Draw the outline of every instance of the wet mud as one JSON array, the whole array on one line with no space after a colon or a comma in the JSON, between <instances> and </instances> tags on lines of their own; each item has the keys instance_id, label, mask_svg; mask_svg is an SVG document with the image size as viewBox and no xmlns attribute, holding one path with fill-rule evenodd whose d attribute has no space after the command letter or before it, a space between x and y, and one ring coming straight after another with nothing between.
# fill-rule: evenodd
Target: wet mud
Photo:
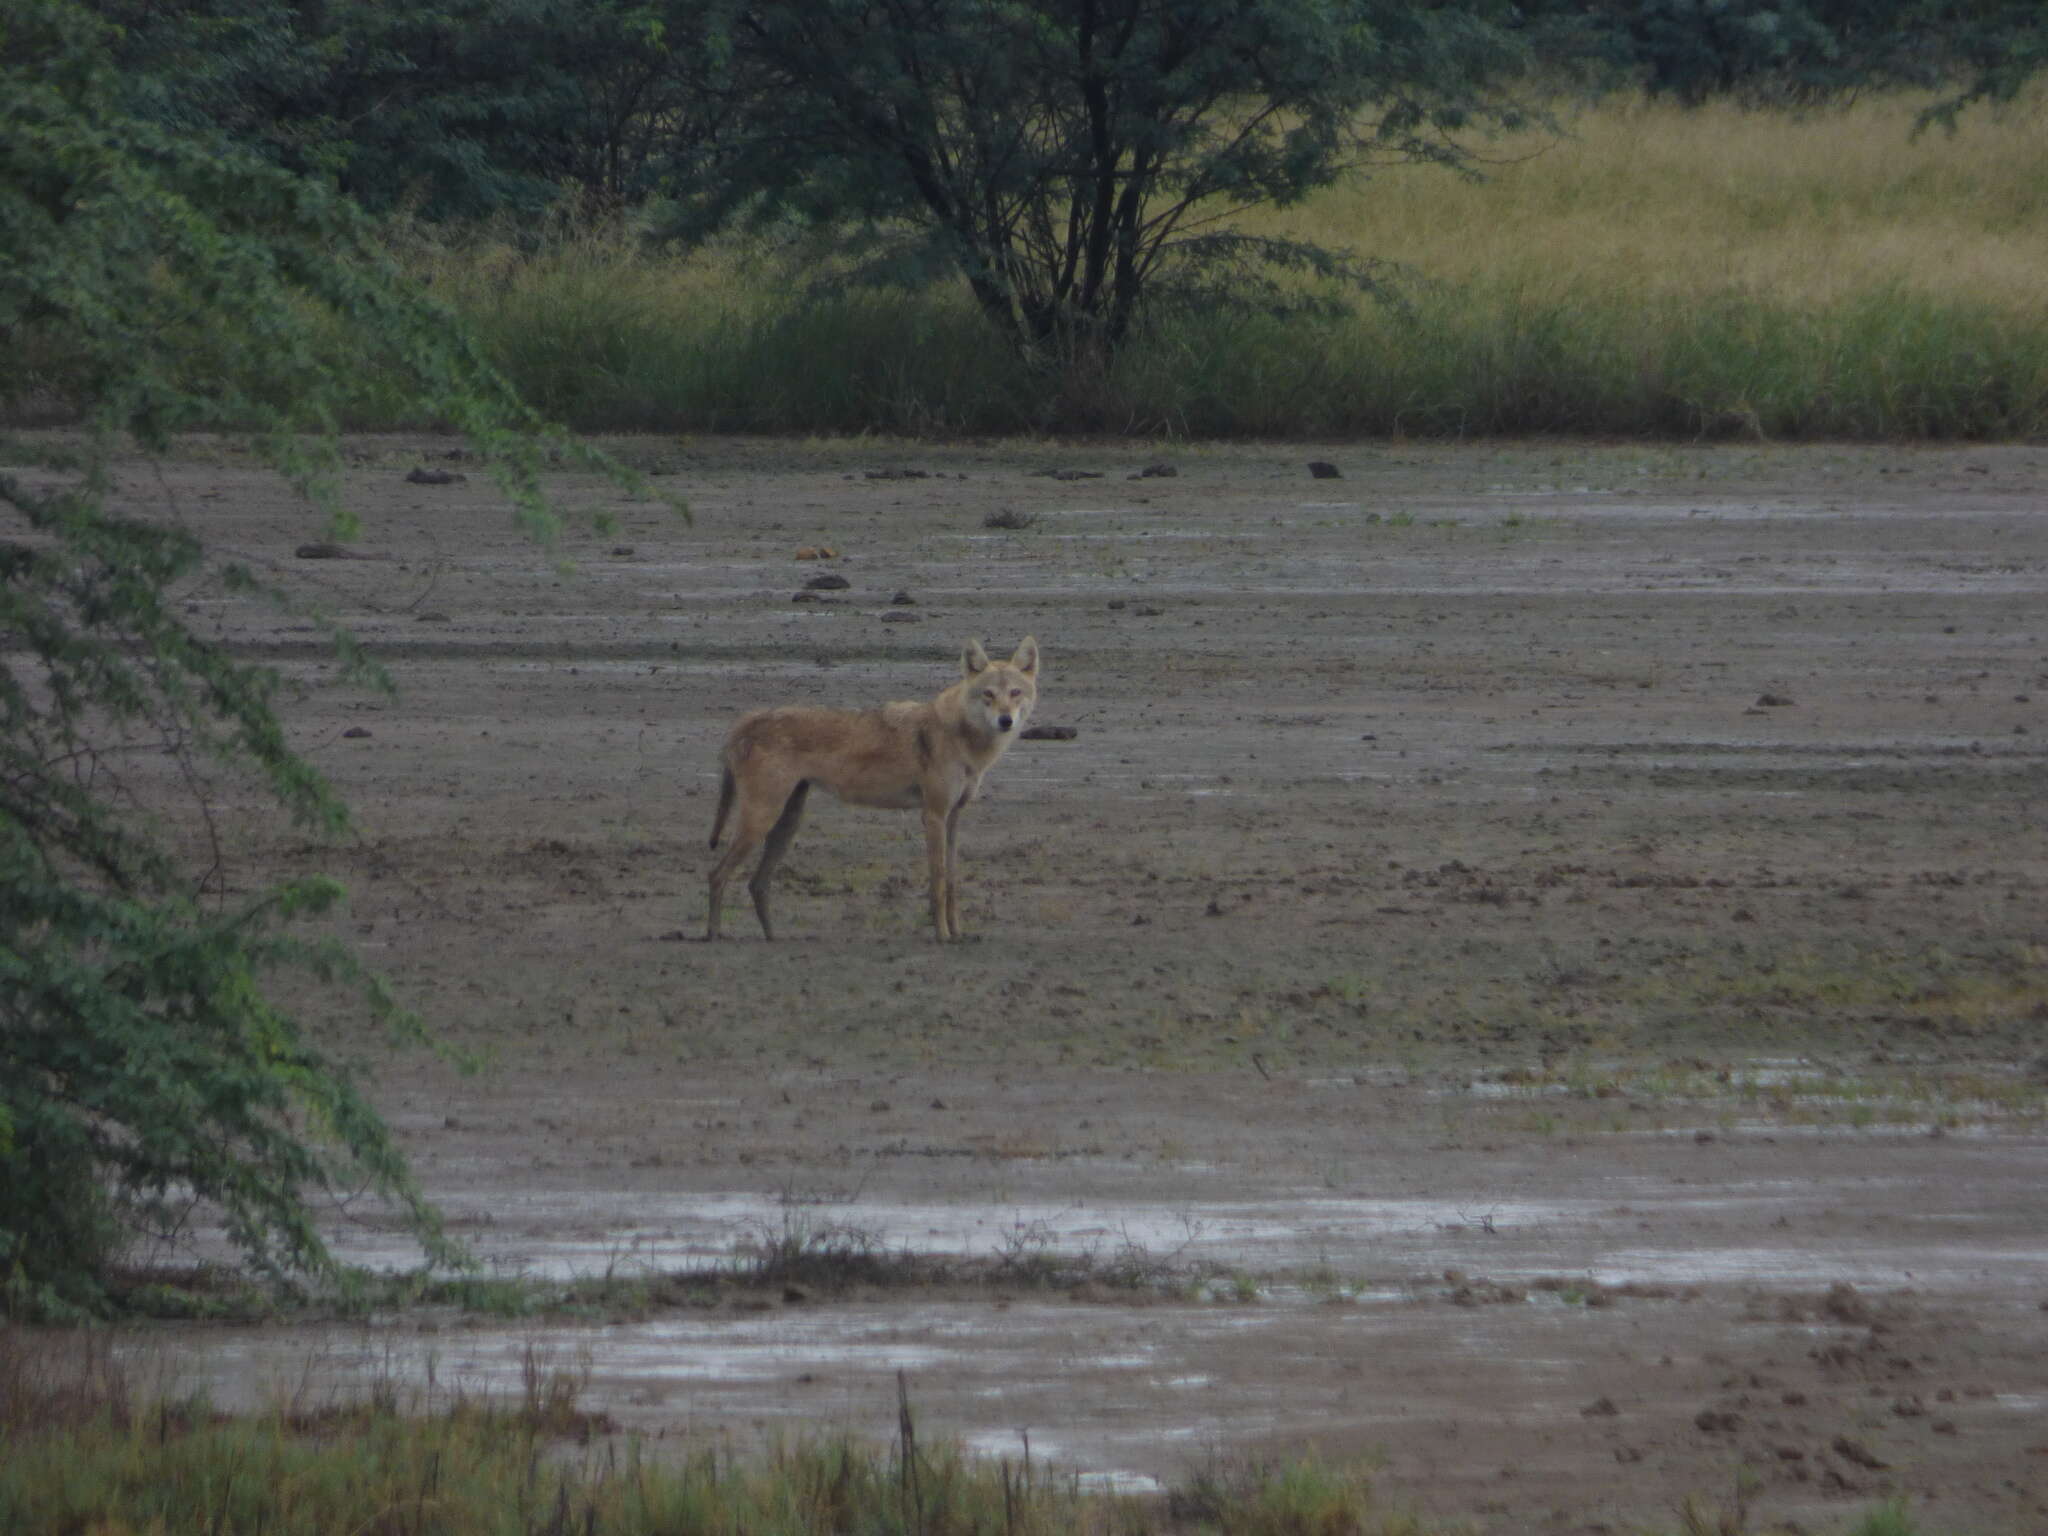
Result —
<instances>
[{"instance_id":1,"label":"wet mud","mask_svg":"<svg viewBox=\"0 0 2048 1536\"><path fill-rule=\"evenodd\" d=\"M207 584L186 599L212 634L281 671L291 734L356 807L359 838L319 848L220 789L235 881L332 869L353 892L342 932L486 1072L386 1056L348 1018L315 1012L325 1039L364 1057L423 1180L490 1273L635 1281L638 1299L543 1321L412 1310L357 1323L143 1330L123 1344L137 1367L232 1403L369 1388L516 1390L536 1360L571 1373L618 1431L674 1442L846 1429L888 1435L902 1370L926 1432L1143 1490L1222 1454L1374 1455L1387 1498L1499 1532L1668 1526L1688 1494L1817 1531L1896 1494L1937 1530L2046 1527L2048 948L2048 470L2038 449L961 445L636 440L620 448L695 507L694 523L564 476L570 519L554 551L524 542L475 473L445 486L405 478L446 443L370 438L352 443L353 560L300 560L309 518L224 443L126 481L365 638L400 687L390 698L343 683L315 628ZM815 802L778 883L775 945L736 906L717 945L700 941L717 741L746 707L927 696L951 680L965 639L1007 648L1028 632L1045 648L1040 721L1074 735L1015 747L962 820L965 944L930 941L915 819ZM976 1265L945 1284L749 1287L674 1280L829 1236ZM381 1267L413 1261L377 1213L348 1206L331 1223L342 1252Z\"/></svg>"}]
</instances>

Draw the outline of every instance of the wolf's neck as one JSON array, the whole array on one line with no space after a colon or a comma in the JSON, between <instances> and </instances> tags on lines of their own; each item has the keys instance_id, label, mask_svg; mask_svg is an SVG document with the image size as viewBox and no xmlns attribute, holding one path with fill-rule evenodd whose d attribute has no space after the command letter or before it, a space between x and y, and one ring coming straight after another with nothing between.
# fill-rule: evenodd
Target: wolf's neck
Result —
<instances>
[{"instance_id":1,"label":"wolf's neck","mask_svg":"<svg viewBox=\"0 0 2048 1536\"><path fill-rule=\"evenodd\" d=\"M1005 743L1005 734L992 729L978 728L969 718L963 717L956 722L954 729L963 744L976 754L985 756L999 752Z\"/></svg>"}]
</instances>

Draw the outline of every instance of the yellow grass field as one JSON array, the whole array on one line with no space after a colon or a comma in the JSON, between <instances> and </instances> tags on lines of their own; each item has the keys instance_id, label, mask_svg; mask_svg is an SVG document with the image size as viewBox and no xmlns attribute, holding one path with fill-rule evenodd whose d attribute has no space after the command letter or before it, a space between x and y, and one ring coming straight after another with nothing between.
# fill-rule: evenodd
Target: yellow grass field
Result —
<instances>
[{"instance_id":1,"label":"yellow grass field","mask_svg":"<svg viewBox=\"0 0 2048 1536\"><path fill-rule=\"evenodd\" d=\"M1485 181L1462 182L1425 168L1394 170L1262 221L1262 228L1404 262L1432 278L1681 297L1732 286L1791 303L1823 304L1890 287L2003 308L2031 324L2048 318L2048 98L2035 94L2008 110L1965 115L1954 132L1913 130L1930 97L1892 95L1796 116L1717 103L1696 109L1620 98L1564 117L1564 137L1530 134L1488 145Z\"/></svg>"}]
</instances>

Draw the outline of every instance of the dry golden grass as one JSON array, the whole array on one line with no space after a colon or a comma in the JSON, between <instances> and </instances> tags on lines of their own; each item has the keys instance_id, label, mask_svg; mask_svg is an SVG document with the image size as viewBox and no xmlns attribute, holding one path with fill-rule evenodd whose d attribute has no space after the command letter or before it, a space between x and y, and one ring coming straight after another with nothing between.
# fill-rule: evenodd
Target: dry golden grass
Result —
<instances>
[{"instance_id":1,"label":"dry golden grass","mask_svg":"<svg viewBox=\"0 0 2048 1536\"><path fill-rule=\"evenodd\" d=\"M2034 93L2009 109L1964 116L1955 132L1913 130L1928 97L1891 95L1800 115L1748 110L1724 103L1686 110L1666 102L1616 99L1567 115L1563 138L1529 133L1482 146L1489 163L1483 182L1459 182L1424 167L1391 171L1258 221L1266 229L1401 262L1435 279L1525 284L1534 291L1598 288L1661 297L1736 287L1787 302L1828 305L1860 292L1893 287L1998 306L2037 320L2048 311L2048 95Z\"/></svg>"}]
</instances>

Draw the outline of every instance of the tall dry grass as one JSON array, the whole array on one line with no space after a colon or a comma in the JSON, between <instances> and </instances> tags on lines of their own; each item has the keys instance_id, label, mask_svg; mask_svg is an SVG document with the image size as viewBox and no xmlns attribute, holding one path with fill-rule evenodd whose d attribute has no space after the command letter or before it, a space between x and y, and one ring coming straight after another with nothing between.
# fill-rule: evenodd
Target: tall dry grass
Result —
<instances>
[{"instance_id":1,"label":"tall dry grass","mask_svg":"<svg viewBox=\"0 0 2048 1536\"><path fill-rule=\"evenodd\" d=\"M2037 96L2006 112L1963 117L1955 133L1913 131L1928 97L1889 95L1802 114L1745 110L1722 102L1686 111L1667 102L1618 99L1567 116L1562 138L1529 133L1480 147L1490 162L1481 183L1404 170L1331 191L1296 210L1265 217L1276 230L1334 245L1356 245L1447 282L1511 286L1526 292L1688 299L1729 289L1815 309L1890 290L1997 308L2040 324L2048 316L2048 101Z\"/></svg>"},{"instance_id":2,"label":"tall dry grass","mask_svg":"<svg viewBox=\"0 0 2048 1536\"><path fill-rule=\"evenodd\" d=\"M1804 116L1617 99L1569 117L1563 137L1526 136L1488 143L1485 179L1466 182L1429 167L1398 168L1250 218L1251 228L1312 239L1400 264L1403 304L1362 303L1343 319L1220 312L1152 314L1112 368L1094 375L1033 370L1008 353L957 287L815 296L814 271L766 243L738 243L683 257L646 248L621 229L561 232L534 243L481 232L412 243L405 257L476 329L531 399L554 416L589 429L954 432L1087 431L1213 435L1560 432L1795 437L2018 437L2048 432L2048 111L2042 98L1965 118L1957 132L1912 132L1924 98L1887 96ZM372 388L363 414L384 421Z\"/></svg>"}]
</instances>

